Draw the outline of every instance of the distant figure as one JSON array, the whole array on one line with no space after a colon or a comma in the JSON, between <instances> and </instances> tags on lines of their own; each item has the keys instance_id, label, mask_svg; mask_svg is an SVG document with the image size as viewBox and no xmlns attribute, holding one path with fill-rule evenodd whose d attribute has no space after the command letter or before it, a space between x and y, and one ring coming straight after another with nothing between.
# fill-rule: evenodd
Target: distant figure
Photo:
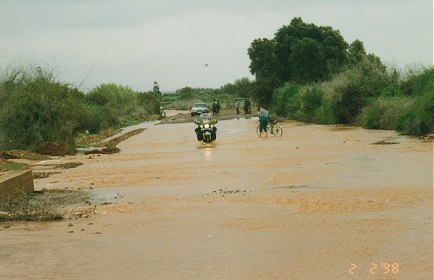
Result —
<instances>
[{"instance_id":1,"label":"distant figure","mask_svg":"<svg viewBox=\"0 0 434 280\"><path fill-rule=\"evenodd\" d=\"M219 115L221 106L220 107L220 103L217 99L216 106L216 114Z\"/></svg>"},{"instance_id":2,"label":"distant figure","mask_svg":"<svg viewBox=\"0 0 434 280\"><path fill-rule=\"evenodd\" d=\"M251 112L251 103L249 99L247 97L244 102L244 108L245 114L250 114Z\"/></svg>"},{"instance_id":3,"label":"distant figure","mask_svg":"<svg viewBox=\"0 0 434 280\"><path fill-rule=\"evenodd\" d=\"M215 99L212 104L212 116L215 116L217 113L217 105L218 107L217 102Z\"/></svg>"},{"instance_id":4,"label":"distant figure","mask_svg":"<svg viewBox=\"0 0 434 280\"><path fill-rule=\"evenodd\" d=\"M160 115L161 117L165 117L166 115L166 113L162 105L160 107Z\"/></svg>"},{"instance_id":5,"label":"distant figure","mask_svg":"<svg viewBox=\"0 0 434 280\"><path fill-rule=\"evenodd\" d=\"M260 133L259 136L262 137L262 132L265 132L266 137L268 137L268 133L267 126L269 122L270 116L269 112L262 107L264 106L260 106L260 110L258 114L259 118L260 125L259 128Z\"/></svg>"},{"instance_id":6,"label":"distant figure","mask_svg":"<svg viewBox=\"0 0 434 280\"><path fill-rule=\"evenodd\" d=\"M239 115L239 113L240 101L238 100L236 100L235 104L236 114Z\"/></svg>"}]
</instances>

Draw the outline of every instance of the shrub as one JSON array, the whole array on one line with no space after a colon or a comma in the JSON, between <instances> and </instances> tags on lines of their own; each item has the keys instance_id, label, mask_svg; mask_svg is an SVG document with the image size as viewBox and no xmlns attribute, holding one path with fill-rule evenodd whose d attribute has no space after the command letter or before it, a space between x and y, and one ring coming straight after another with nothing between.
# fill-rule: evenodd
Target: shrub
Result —
<instances>
[{"instance_id":1,"label":"shrub","mask_svg":"<svg viewBox=\"0 0 434 280\"><path fill-rule=\"evenodd\" d=\"M414 111L414 100L407 97L402 96L400 97L381 97L377 99L363 110L360 116L360 123L362 127L370 129L394 129L397 123L397 120L410 112Z\"/></svg>"},{"instance_id":2,"label":"shrub","mask_svg":"<svg viewBox=\"0 0 434 280\"><path fill-rule=\"evenodd\" d=\"M412 111L409 111L399 117L396 124L396 129L408 134L414 134L419 135L434 132L434 69L432 66L431 68L408 71L406 79L402 81L401 86L402 92L407 96L411 97L414 101L414 107Z\"/></svg>"},{"instance_id":3,"label":"shrub","mask_svg":"<svg viewBox=\"0 0 434 280\"><path fill-rule=\"evenodd\" d=\"M434 133L434 93L428 93L414 99L414 106L413 110L406 112L399 117L395 126L395 129L407 134L416 135L421 135L429 133Z\"/></svg>"},{"instance_id":4,"label":"shrub","mask_svg":"<svg viewBox=\"0 0 434 280\"><path fill-rule=\"evenodd\" d=\"M94 105L103 106L107 104L110 100L109 101L109 96L97 90L93 90L86 95L86 100L89 104Z\"/></svg>"},{"instance_id":5,"label":"shrub","mask_svg":"<svg viewBox=\"0 0 434 280\"><path fill-rule=\"evenodd\" d=\"M366 95L363 89L356 81L352 81L344 87L336 89L339 98L335 100L335 104L334 105L336 117L339 123L349 124L353 123L358 115L366 104Z\"/></svg>"},{"instance_id":6,"label":"shrub","mask_svg":"<svg viewBox=\"0 0 434 280\"><path fill-rule=\"evenodd\" d=\"M369 55L351 69L349 69L335 76L332 80L317 85L323 92L323 99L320 106L316 111L314 119L318 122L328 124L333 123L354 124L365 106L374 98L378 97L387 86L390 79L385 67L377 57Z\"/></svg>"},{"instance_id":7,"label":"shrub","mask_svg":"<svg viewBox=\"0 0 434 280\"><path fill-rule=\"evenodd\" d=\"M320 123L326 124L339 123L348 123L347 119L351 117L351 112L348 112L347 108L343 107L348 103L348 99L352 96L351 91L351 84L358 79L358 73L354 71L348 70L334 77L332 80L319 84L319 87L323 93L322 101L320 107L316 111L316 121Z\"/></svg>"},{"instance_id":8,"label":"shrub","mask_svg":"<svg viewBox=\"0 0 434 280\"><path fill-rule=\"evenodd\" d=\"M108 127L115 122L105 108L101 106L89 104L85 104L84 117L80 122L84 129L93 134L97 133L103 129Z\"/></svg>"},{"instance_id":9,"label":"shrub","mask_svg":"<svg viewBox=\"0 0 434 280\"><path fill-rule=\"evenodd\" d=\"M318 108L320 108L322 104L324 92L320 88L316 86L305 87L300 93L301 97L300 120L307 122L315 122L317 119L316 115Z\"/></svg>"},{"instance_id":10,"label":"shrub","mask_svg":"<svg viewBox=\"0 0 434 280\"><path fill-rule=\"evenodd\" d=\"M411 69L407 71L406 76L402 82L401 85L402 92L406 95L413 96L419 96L431 93L434 91L434 68L418 69Z\"/></svg>"},{"instance_id":11,"label":"shrub","mask_svg":"<svg viewBox=\"0 0 434 280\"><path fill-rule=\"evenodd\" d=\"M91 119L87 123L86 129L90 131L97 131L101 129L105 129L111 127L116 127L124 124L128 124L130 120L136 120L147 119L150 114L159 114L160 100L151 92L140 93L133 90L127 86L117 85L113 83L99 85L93 89L86 95L85 99L88 105L88 115Z\"/></svg>"},{"instance_id":12,"label":"shrub","mask_svg":"<svg viewBox=\"0 0 434 280\"><path fill-rule=\"evenodd\" d=\"M193 89L190 87L186 87L182 88L179 92L179 98L182 100L192 99L193 97Z\"/></svg>"},{"instance_id":13,"label":"shrub","mask_svg":"<svg viewBox=\"0 0 434 280\"><path fill-rule=\"evenodd\" d=\"M360 117L360 123L364 128L375 129L393 129L406 134L415 135L420 135L434 132L433 125L433 107L434 101L433 94L428 94L415 98L409 96L387 97L381 97L377 99L371 104L364 109Z\"/></svg>"},{"instance_id":14,"label":"shrub","mask_svg":"<svg viewBox=\"0 0 434 280\"><path fill-rule=\"evenodd\" d=\"M27 68L12 68L4 72L0 81L0 150L29 150L38 145L47 142L55 143L71 153L75 153L75 137L81 132L87 130L92 133L96 133L103 129L127 124L131 120L137 121L148 118L150 114L159 112L160 102L156 97L147 93L139 93L126 86L122 86L111 83L98 86L86 94L69 85L56 81L52 72L38 67Z\"/></svg>"},{"instance_id":15,"label":"shrub","mask_svg":"<svg viewBox=\"0 0 434 280\"><path fill-rule=\"evenodd\" d=\"M0 121L0 129L2 133L0 136L0 149L8 150L17 149L30 149L42 143L47 142L55 143L63 147L71 153L75 151L74 137L78 132L80 128L79 119L83 118L83 102L76 97L83 97L78 90L56 81L52 72L43 69L39 67L28 69L15 69L9 73L5 73L0 84L2 91L0 98L0 110L2 114Z\"/></svg>"},{"instance_id":16,"label":"shrub","mask_svg":"<svg viewBox=\"0 0 434 280\"><path fill-rule=\"evenodd\" d=\"M381 91L381 96L388 96L390 97L395 96L399 96L403 95L403 93L399 84L397 83L393 83L384 88L382 92Z\"/></svg>"},{"instance_id":17,"label":"shrub","mask_svg":"<svg viewBox=\"0 0 434 280\"><path fill-rule=\"evenodd\" d=\"M300 100L297 99L297 96L300 90L301 86L295 83L286 83L283 87L276 89L273 95L272 104L273 112L278 115L284 117L293 118L296 114L300 106Z\"/></svg>"},{"instance_id":18,"label":"shrub","mask_svg":"<svg viewBox=\"0 0 434 280\"><path fill-rule=\"evenodd\" d=\"M142 109L143 109L146 114L159 114L160 100L151 92L146 92L142 93L138 93L137 98L138 106Z\"/></svg>"}]
</instances>

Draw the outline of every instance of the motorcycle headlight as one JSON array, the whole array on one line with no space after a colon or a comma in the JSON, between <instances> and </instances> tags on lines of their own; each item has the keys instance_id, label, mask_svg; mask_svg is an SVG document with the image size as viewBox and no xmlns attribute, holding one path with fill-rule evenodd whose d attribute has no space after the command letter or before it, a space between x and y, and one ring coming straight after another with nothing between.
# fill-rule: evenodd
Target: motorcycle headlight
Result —
<instances>
[{"instance_id":1,"label":"motorcycle headlight","mask_svg":"<svg viewBox=\"0 0 434 280\"><path fill-rule=\"evenodd\" d=\"M209 123L205 123L204 126L205 129L207 129L211 126L210 125Z\"/></svg>"}]
</instances>

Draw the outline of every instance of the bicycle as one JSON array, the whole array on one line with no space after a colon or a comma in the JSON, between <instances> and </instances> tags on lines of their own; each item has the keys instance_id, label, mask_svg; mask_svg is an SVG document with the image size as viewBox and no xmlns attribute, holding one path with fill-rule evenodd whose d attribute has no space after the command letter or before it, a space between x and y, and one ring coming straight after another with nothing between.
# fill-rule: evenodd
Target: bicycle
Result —
<instances>
[{"instance_id":1,"label":"bicycle","mask_svg":"<svg viewBox=\"0 0 434 280\"><path fill-rule=\"evenodd\" d=\"M269 134L280 137L283 135L283 129L281 125L276 121L274 121L274 120L270 122L266 129L269 131ZM257 135L260 136L259 125L258 125L256 129Z\"/></svg>"}]
</instances>

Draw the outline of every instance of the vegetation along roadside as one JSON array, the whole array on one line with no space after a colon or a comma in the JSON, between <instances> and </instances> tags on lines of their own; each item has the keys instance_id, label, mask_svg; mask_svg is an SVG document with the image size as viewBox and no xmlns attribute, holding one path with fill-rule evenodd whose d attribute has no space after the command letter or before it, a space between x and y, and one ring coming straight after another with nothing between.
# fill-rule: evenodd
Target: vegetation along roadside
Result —
<instances>
[{"instance_id":1,"label":"vegetation along roadside","mask_svg":"<svg viewBox=\"0 0 434 280\"><path fill-rule=\"evenodd\" d=\"M114 129L130 124L158 118L160 104L167 109L187 109L196 101L211 102L215 99L220 100L223 108L233 108L236 99L250 98L256 104L264 104L276 115L305 122L328 124L350 124L372 129L393 129L407 134L418 135L433 133L434 97L433 83L434 67L414 67L403 70L383 64L378 56L366 52L360 39L348 44L338 31L329 26L320 26L305 22L300 18L293 18L290 23L279 28L272 39L262 38L254 39L247 51L251 61L249 67L256 80L242 78L215 89L192 88L188 86L178 90L175 94L165 95L160 92L158 82L154 83L152 90L145 92L137 91L128 86L106 83L84 92L77 87L58 80L53 72L38 66L20 67L8 66L2 72L0 78L0 151L15 150L29 150L45 142L55 143L74 154L80 134L96 134L108 129Z\"/></svg>"},{"instance_id":2,"label":"vegetation along roadside","mask_svg":"<svg viewBox=\"0 0 434 280\"><path fill-rule=\"evenodd\" d=\"M162 94L156 81L148 92L137 91L128 86L105 82L85 92L78 87L59 80L53 71L37 66L6 66L0 74L0 152L14 150L31 150L44 143L54 143L70 154L74 154L77 147L88 147L92 143L98 142L98 134L116 133L121 127L159 118L161 104L166 109L188 110L195 101L210 103L215 99L219 100L223 109L234 109L235 100L251 99L254 104L267 106L273 115L283 118L322 124L343 124L356 125L371 129L389 129L412 135L428 135L434 133L434 67L410 66L405 69L399 69L391 65L386 65L374 54L366 52L363 43L359 39L348 44L338 31L329 26L318 26L312 23L306 23L298 16L276 31L273 38L258 38L253 40L247 51L250 59L249 71L255 76L254 81L244 77L215 89L184 87L171 94Z\"/></svg>"}]
</instances>

